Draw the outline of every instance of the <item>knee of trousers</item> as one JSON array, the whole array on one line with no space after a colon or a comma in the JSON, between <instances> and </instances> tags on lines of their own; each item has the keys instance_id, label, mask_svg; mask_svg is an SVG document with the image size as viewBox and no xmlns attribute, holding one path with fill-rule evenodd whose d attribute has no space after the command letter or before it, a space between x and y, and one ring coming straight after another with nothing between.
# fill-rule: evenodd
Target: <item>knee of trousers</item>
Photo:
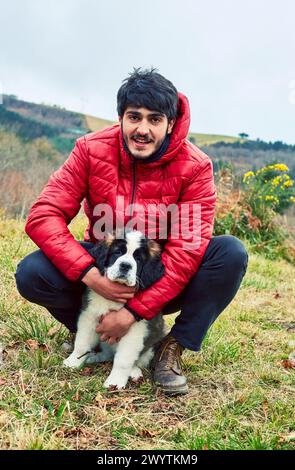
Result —
<instances>
[{"instance_id":1,"label":"knee of trousers","mask_svg":"<svg viewBox=\"0 0 295 470\"><path fill-rule=\"evenodd\" d=\"M37 285L39 284L40 280L38 267L29 256L25 257L18 265L16 270L15 275L16 286L21 296L30 301L34 300L35 296L34 292Z\"/></svg>"},{"instance_id":2,"label":"knee of trousers","mask_svg":"<svg viewBox=\"0 0 295 470\"><path fill-rule=\"evenodd\" d=\"M237 238L231 235L226 235L218 237L219 242L224 253L225 259L236 271L240 271L244 273L246 272L248 263L248 254L246 249L242 242Z\"/></svg>"}]
</instances>

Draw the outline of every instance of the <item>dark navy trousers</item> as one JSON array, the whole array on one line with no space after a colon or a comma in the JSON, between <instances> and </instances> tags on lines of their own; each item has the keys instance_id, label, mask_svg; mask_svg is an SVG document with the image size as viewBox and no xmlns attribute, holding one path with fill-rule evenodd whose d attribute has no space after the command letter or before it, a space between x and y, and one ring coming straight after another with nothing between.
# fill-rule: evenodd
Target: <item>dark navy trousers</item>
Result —
<instances>
[{"instance_id":1,"label":"dark navy trousers","mask_svg":"<svg viewBox=\"0 0 295 470\"><path fill-rule=\"evenodd\" d=\"M233 298L237 292L247 268L248 256L243 245L236 237L224 235L212 238L208 246L201 264L197 272L191 279L182 293L167 304L163 311L164 315L180 311L170 332L180 344L186 348L196 351L200 349L202 341L208 329ZM65 278L41 251L37 250L24 258L18 265L15 275L17 287L20 294L29 301L45 307L58 321L62 323L72 332L76 331L77 320L81 306L82 296L86 286L81 282L72 282ZM86 242L79 242L88 251L94 244Z\"/></svg>"}]
</instances>

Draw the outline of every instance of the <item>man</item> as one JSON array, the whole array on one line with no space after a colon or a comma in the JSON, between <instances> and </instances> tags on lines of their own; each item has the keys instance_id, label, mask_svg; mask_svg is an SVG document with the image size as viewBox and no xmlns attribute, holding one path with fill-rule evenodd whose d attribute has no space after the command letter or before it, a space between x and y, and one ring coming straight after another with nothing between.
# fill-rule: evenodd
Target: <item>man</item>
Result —
<instances>
[{"instance_id":1,"label":"man","mask_svg":"<svg viewBox=\"0 0 295 470\"><path fill-rule=\"evenodd\" d=\"M27 256L18 266L16 280L19 292L30 301L44 306L58 320L74 333L81 304L81 297L86 285L105 297L126 304L119 312L109 312L97 328L101 340L112 344L124 335L133 323L144 318L148 320L160 312L173 313L181 310L170 333L159 345L152 365L152 377L155 384L168 394L186 393L188 389L186 378L181 370L180 359L184 347L198 352L207 330L236 294L247 267L247 254L241 242L232 236L212 237L215 200L212 164L208 156L186 139L190 122L188 99L177 91L173 84L155 71L138 69L134 71L119 89L117 97L119 124L102 131L86 135L78 140L69 158L52 177L31 209L26 226L26 232L41 249ZM103 204L111 208L115 218L120 217L124 225L129 224L135 214L142 209L144 222L150 217L150 207L156 208L158 218L153 228L154 239L162 239L160 227L162 209L172 205L180 212L184 228L175 236L175 222L170 220L163 246L162 260L165 266L165 274L156 284L144 291L136 292L131 288L115 283L100 275L88 251L103 231L102 214L97 208ZM83 198L89 223L83 242L76 241L66 227L78 212ZM195 213L199 214L199 223L195 226Z\"/></svg>"}]
</instances>

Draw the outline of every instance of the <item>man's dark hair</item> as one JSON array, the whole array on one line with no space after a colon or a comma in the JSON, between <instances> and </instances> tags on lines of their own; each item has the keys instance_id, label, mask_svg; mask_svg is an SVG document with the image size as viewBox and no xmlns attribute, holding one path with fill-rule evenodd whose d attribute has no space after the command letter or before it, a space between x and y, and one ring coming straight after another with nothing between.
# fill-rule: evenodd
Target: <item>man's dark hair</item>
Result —
<instances>
[{"instance_id":1,"label":"man's dark hair","mask_svg":"<svg viewBox=\"0 0 295 470\"><path fill-rule=\"evenodd\" d=\"M133 72L124 80L122 85L118 91L117 98L117 108L118 114L121 118L128 106L132 106L136 108L144 107L150 110L154 110L165 114L169 120L176 118L178 99L177 90L171 82L157 72L157 69L152 68L149 70L141 70L141 68L135 68Z\"/></svg>"}]
</instances>

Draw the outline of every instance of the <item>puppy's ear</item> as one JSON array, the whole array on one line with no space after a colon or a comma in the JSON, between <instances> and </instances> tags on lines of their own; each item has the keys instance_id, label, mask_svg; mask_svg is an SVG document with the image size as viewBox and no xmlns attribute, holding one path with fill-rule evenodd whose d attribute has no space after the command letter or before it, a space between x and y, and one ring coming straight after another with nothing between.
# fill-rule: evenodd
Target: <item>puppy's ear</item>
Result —
<instances>
[{"instance_id":1,"label":"puppy's ear","mask_svg":"<svg viewBox=\"0 0 295 470\"><path fill-rule=\"evenodd\" d=\"M149 259L144 265L140 275L140 287L141 289L145 289L149 287L154 283L160 279L164 274L165 269L160 257L159 256L155 256L155 257Z\"/></svg>"},{"instance_id":2,"label":"puppy's ear","mask_svg":"<svg viewBox=\"0 0 295 470\"><path fill-rule=\"evenodd\" d=\"M148 243L149 259L144 265L140 275L140 288L145 289L149 287L154 283L160 279L164 274L165 269L161 259L161 249L159 244L152 240L149 240Z\"/></svg>"},{"instance_id":3,"label":"puppy's ear","mask_svg":"<svg viewBox=\"0 0 295 470\"><path fill-rule=\"evenodd\" d=\"M104 275L105 271L105 266L110 246L111 246L113 241L112 235L108 236L106 240L104 240L97 242L94 246L89 252L89 253L95 260L96 265L98 268L101 274Z\"/></svg>"},{"instance_id":4,"label":"puppy's ear","mask_svg":"<svg viewBox=\"0 0 295 470\"><path fill-rule=\"evenodd\" d=\"M104 275L105 271L105 266L109 248L104 240L95 244L95 245L89 252L90 255L95 259L95 263L101 274Z\"/></svg>"}]
</instances>

